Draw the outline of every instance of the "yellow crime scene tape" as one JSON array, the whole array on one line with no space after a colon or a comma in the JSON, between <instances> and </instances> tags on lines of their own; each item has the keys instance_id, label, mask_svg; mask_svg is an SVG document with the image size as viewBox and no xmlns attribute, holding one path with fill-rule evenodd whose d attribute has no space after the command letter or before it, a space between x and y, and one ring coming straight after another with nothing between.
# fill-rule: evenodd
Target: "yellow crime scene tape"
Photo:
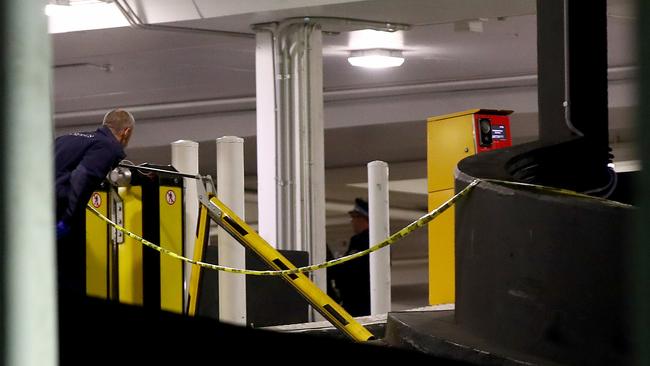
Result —
<instances>
[{"instance_id":1,"label":"yellow crime scene tape","mask_svg":"<svg viewBox=\"0 0 650 366\"><path fill-rule=\"evenodd\" d=\"M541 191L547 193L553 193L561 195L569 196L598 201L608 205L622 207L634 207L631 205L599 197L589 195L562 188L551 187L527 183L490 179L481 179L482 182L493 183L508 186L513 186L521 188L531 189Z\"/></svg>"},{"instance_id":2,"label":"yellow crime scene tape","mask_svg":"<svg viewBox=\"0 0 650 366\"><path fill-rule=\"evenodd\" d=\"M142 244L170 257L208 269L232 273L261 276L277 276L311 272L321 269L331 267L363 256L395 243L418 229L423 227L456 203L461 198L465 196L477 185L482 181L497 184L533 189L545 192L597 200L611 205L632 207L629 205L564 189L532 184L490 179L474 179L469 185L435 209L390 236L381 242L365 250L349 255L318 264L284 270L251 270L222 266L191 259L161 247L125 229L100 213L92 206L88 205L87 209L116 229Z\"/></svg>"},{"instance_id":3,"label":"yellow crime scene tape","mask_svg":"<svg viewBox=\"0 0 650 366\"><path fill-rule=\"evenodd\" d=\"M476 179L462 190L440 206L387 238L381 242L365 250L343 257L318 264L285 270L251 270L228 267L194 260L183 256L164 248L145 239L129 231L111 220L99 212L93 207L89 205L86 207L97 216L108 223L115 228L136 241L161 253L188 263L194 264L202 267L208 269L232 273L262 276L277 276L311 272L343 263L363 256L395 243L396 242L416 230L423 227L454 204L462 197L469 193L481 180Z\"/></svg>"}]
</instances>

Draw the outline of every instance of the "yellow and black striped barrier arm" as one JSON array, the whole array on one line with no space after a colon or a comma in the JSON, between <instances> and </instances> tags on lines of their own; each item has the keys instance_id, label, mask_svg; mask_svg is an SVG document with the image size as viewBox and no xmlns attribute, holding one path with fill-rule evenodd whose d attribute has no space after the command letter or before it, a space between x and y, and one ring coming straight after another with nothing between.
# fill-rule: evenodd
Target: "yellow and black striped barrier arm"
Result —
<instances>
[{"instance_id":1,"label":"yellow and black striped barrier arm","mask_svg":"<svg viewBox=\"0 0 650 366\"><path fill-rule=\"evenodd\" d=\"M196 230L196 236L195 240L193 258L198 261L202 261L206 253L209 235L209 221L207 211L207 207L204 205L200 205L197 225ZM188 292L189 294L187 310L187 314L191 316L196 316L199 301L201 280L202 276L202 266L198 265L191 266L190 283Z\"/></svg>"},{"instance_id":2,"label":"yellow and black striped barrier arm","mask_svg":"<svg viewBox=\"0 0 650 366\"><path fill-rule=\"evenodd\" d=\"M282 274L283 279L297 291L320 313L333 325L355 341L363 342L374 338L373 334L359 323L337 303L310 280L304 273L296 272L297 273ZM208 212L213 220L241 244L252 250L272 268L276 270L286 270L297 269L293 264L267 242L224 204L215 197L212 197L209 202Z\"/></svg>"}]
</instances>

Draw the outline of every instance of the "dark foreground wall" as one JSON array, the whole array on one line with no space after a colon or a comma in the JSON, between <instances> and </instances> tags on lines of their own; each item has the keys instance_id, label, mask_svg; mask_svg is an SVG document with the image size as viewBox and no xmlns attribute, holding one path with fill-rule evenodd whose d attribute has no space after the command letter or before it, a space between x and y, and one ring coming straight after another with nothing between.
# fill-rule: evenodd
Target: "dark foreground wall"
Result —
<instances>
[{"instance_id":1,"label":"dark foreground wall","mask_svg":"<svg viewBox=\"0 0 650 366\"><path fill-rule=\"evenodd\" d=\"M208 318L191 318L186 316L134 306L129 306L97 299L68 297L63 295L59 303L60 349L60 365L148 365L152 364L173 365L196 365L219 364L247 365L306 364L329 364L354 361L372 364L383 364L388 360L398 360L415 365L448 364L445 360L414 352L367 344L360 344L331 337L300 334L288 334L227 325Z\"/></svg>"},{"instance_id":2,"label":"dark foreground wall","mask_svg":"<svg viewBox=\"0 0 650 366\"><path fill-rule=\"evenodd\" d=\"M630 225L634 209L630 206L589 199L512 188L489 183L482 183L456 207L456 321L459 326L496 344L565 364L615 365L627 364L630 353L630 332L627 322L627 310L629 296L627 256L632 232ZM456 182L458 191L474 178L460 172Z\"/></svg>"}]
</instances>

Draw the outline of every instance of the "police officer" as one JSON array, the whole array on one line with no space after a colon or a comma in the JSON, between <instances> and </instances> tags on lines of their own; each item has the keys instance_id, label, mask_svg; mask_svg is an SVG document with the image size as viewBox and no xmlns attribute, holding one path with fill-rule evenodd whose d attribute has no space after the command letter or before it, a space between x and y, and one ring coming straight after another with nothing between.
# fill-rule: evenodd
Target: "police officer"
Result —
<instances>
[{"instance_id":1,"label":"police officer","mask_svg":"<svg viewBox=\"0 0 650 366\"><path fill-rule=\"evenodd\" d=\"M327 273L329 283L331 280L331 288L328 288L328 293L338 295L338 298L333 296L343 307L349 314L355 317L360 316L365 316L370 314L370 288L369 265L369 258L367 255L330 268ZM354 206L352 210L348 212L354 234L350 239L348 248L343 256L351 255L369 248L369 235L368 202L360 198L356 198Z\"/></svg>"},{"instance_id":2,"label":"police officer","mask_svg":"<svg viewBox=\"0 0 650 366\"><path fill-rule=\"evenodd\" d=\"M79 132L59 137L55 141L57 244L59 287L64 291L78 295L85 294L85 273L84 269L85 255L85 231L83 226L85 209L93 191L97 189L107 174L126 156L124 150L132 134L135 121L131 113L121 109L115 109L105 115L101 127L92 132Z\"/></svg>"}]
</instances>

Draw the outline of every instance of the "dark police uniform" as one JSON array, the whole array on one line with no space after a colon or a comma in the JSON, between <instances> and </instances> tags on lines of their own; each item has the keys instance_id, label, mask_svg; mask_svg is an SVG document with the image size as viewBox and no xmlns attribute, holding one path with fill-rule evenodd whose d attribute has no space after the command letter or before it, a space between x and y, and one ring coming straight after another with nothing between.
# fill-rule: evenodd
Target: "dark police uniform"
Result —
<instances>
[{"instance_id":1,"label":"dark police uniform","mask_svg":"<svg viewBox=\"0 0 650 366\"><path fill-rule=\"evenodd\" d=\"M98 188L105 176L125 157L124 148L108 127L102 127L93 132L80 132L58 137L55 142L56 198L57 222L64 222L70 229L70 233L57 240L58 274L60 288L80 294L85 293L85 241L84 218L85 208L94 190Z\"/></svg>"},{"instance_id":2,"label":"dark police uniform","mask_svg":"<svg viewBox=\"0 0 650 366\"><path fill-rule=\"evenodd\" d=\"M369 256L367 255L362 257L351 260L338 266L330 267L333 271L328 271L328 276L330 276L338 290L339 302L348 313L354 317L370 315L370 288L369 265ZM344 256L351 255L369 248L369 230L365 230L351 237L349 246Z\"/></svg>"}]
</instances>

